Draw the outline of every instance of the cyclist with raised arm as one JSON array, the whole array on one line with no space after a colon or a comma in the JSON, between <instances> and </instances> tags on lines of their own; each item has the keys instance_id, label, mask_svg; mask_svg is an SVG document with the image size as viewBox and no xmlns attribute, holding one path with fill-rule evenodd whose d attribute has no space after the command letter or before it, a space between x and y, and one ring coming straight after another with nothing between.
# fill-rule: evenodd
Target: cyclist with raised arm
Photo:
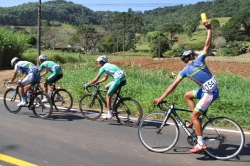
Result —
<instances>
[{"instance_id":1,"label":"cyclist with raised arm","mask_svg":"<svg viewBox=\"0 0 250 166\"><path fill-rule=\"evenodd\" d=\"M106 95L106 99L108 111L107 118L111 118L112 117L111 100L112 97L119 86L122 82L126 82L125 75L123 71L117 66L113 64L109 63L108 64L108 59L106 55L102 55L97 58L97 64L100 69L98 74L93 80L88 83L84 84L84 88L87 88L89 85L97 83L101 83L107 80L110 75L114 80L105 86L105 90L106 88L108 91ZM104 77L101 80L100 77L105 73L106 73Z\"/></svg>"},{"instance_id":2,"label":"cyclist with raised arm","mask_svg":"<svg viewBox=\"0 0 250 166\"><path fill-rule=\"evenodd\" d=\"M13 83L17 76L18 72L24 74L23 78L19 84L20 90L19 88L19 92L21 95L21 102L16 105L18 106L25 106L26 104L26 98L24 92L24 87L27 85L32 84L38 81L40 81L41 78L39 74L38 69L33 63L26 61L18 61L20 60L16 57L14 57L11 61L11 66L14 67L14 73L12 77L10 82Z\"/></svg>"},{"instance_id":3,"label":"cyclist with raised arm","mask_svg":"<svg viewBox=\"0 0 250 166\"><path fill-rule=\"evenodd\" d=\"M175 80L166 90L161 97L154 99L154 104L158 104L174 90L177 86L185 77L189 78L199 85L199 88L185 93L184 97L190 110L193 111L190 117L193 125L194 125L195 131L197 135L198 141L194 148L190 149L190 152L195 153L206 149L207 148L204 142L202 135L202 128L201 123L198 117L205 112L211 103L219 97L219 91L217 86L218 82L216 78L212 74L205 63L205 59L207 55L210 48L211 43L212 35L211 25L209 21L205 21L203 25L207 28L207 36L204 49L195 60L195 53L191 50L187 50L181 53L180 56L181 60L187 63L186 67L180 72ZM194 99L199 99L199 102L195 105Z\"/></svg>"},{"instance_id":4,"label":"cyclist with raised arm","mask_svg":"<svg viewBox=\"0 0 250 166\"><path fill-rule=\"evenodd\" d=\"M62 69L60 65L52 61L48 61L46 55L40 55L38 58L40 62L39 73L44 69L46 70L41 74L41 77L45 76L48 72L50 72L52 73L46 80L44 84L44 90L47 94L48 92L48 84L54 83L59 80L63 77L63 74ZM41 101L43 102L47 102L47 100L49 99L45 98Z\"/></svg>"}]
</instances>

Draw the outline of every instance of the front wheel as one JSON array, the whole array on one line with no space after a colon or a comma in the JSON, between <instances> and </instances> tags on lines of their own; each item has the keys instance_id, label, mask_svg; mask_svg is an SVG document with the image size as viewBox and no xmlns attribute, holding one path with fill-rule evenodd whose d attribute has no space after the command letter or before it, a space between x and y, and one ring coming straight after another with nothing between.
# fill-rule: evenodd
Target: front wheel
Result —
<instances>
[{"instance_id":1,"label":"front wheel","mask_svg":"<svg viewBox=\"0 0 250 166\"><path fill-rule=\"evenodd\" d=\"M153 112L144 117L141 121L139 125L138 132L139 138L142 144L149 150L155 152L164 152L169 150L175 146L179 138L179 134L180 134L179 128L175 120L172 116L169 116L169 117L165 123L164 122L164 118L165 120L166 116L165 112Z\"/></svg>"},{"instance_id":2,"label":"front wheel","mask_svg":"<svg viewBox=\"0 0 250 166\"><path fill-rule=\"evenodd\" d=\"M18 91L12 88L10 88L6 90L4 94L4 104L6 108L10 113L14 113L14 114L18 113L21 109L23 107L18 107L17 104L21 102L21 97Z\"/></svg>"},{"instance_id":3,"label":"front wheel","mask_svg":"<svg viewBox=\"0 0 250 166\"><path fill-rule=\"evenodd\" d=\"M37 93L33 96L34 98L34 100L32 104L31 103L32 109L33 111L36 116L40 118L49 118L52 113L53 109L53 107L52 102L50 97L47 93L43 92L44 93ZM42 100L43 98L47 98L48 99L47 102L43 103Z\"/></svg>"},{"instance_id":4,"label":"front wheel","mask_svg":"<svg viewBox=\"0 0 250 166\"><path fill-rule=\"evenodd\" d=\"M54 106L57 111L70 111L71 107L72 109L73 102L73 98L69 91L68 91L65 89L58 89L54 92L56 93L53 93L52 100Z\"/></svg>"},{"instance_id":5,"label":"front wheel","mask_svg":"<svg viewBox=\"0 0 250 166\"><path fill-rule=\"evenodd\" d=\"M98 119L101 115L103 111L103 107L102 102L98 97L93 97L93 95L91 94L86 94L80 99L79 106L81 112L86 119L90 120L94 120Z\"/></svg>"},{"instance_id":6,"label":"front wheel","mask_svg":"<svg viewBox=\"0 0 250 166\"><path fill-rule=\"evenodd\" d=\"M119 122L124 125L135 125L139 124L140 121L143 115L143 111L141 105L135 100L129 97L125 97L127 98L120 98L118 102L115 107L115 111L113 111L117 114L116 117L117 117Z\"/></svg>"},{"instance_id":7,"label":"front wheel","mask_svg":"<svg viewBox=\"0 0 250 166\"><path fill-rule=\"evenodd\" d=\"M203 136L205 143L207 146L206 152L210 157L222 160L226 160L230 159L234 157L240 153L243 147L245 142L245 138L244 133L240 125L233 120L229 118L223 117L217 117L219 118L214 118L205 123L203 127Z\"/></svg>"}]
</instances>

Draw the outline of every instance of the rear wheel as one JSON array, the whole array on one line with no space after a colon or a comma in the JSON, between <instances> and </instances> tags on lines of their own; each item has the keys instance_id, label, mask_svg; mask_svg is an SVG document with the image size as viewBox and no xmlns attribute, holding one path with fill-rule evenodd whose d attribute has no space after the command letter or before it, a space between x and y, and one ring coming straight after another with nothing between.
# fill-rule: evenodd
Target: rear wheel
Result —
<instances>
[{"instance_id":1,"label":"rear wheel","mask_svg":"<svg viewBox=\"0 0 250 166\"><path fill-rule=\"evenodd\" d=\"M142 117L143 113L143 111L141 105L135 100L129 97L125 97L127 98L123 98L119 99L119 100L115 107L116 107L114 113L117 113L117 117L119 122L124 125L137 125L140 121Z\"/></svg>"},{"instance_id":2,"label":"rear wheel","mask_svg":"<svg viewBox=\"0 0 250 166\"><path fill-rule=\"evenodd\" d=\"M51 113L52 115L53 107L51 99L47 93L44 92L42 93L35 94L33 103L32 107L34 108L32 109L35 115L40 118L46 118L50 117ZM45 103L42 102L42 99L46 97L49 100Z\"/></svg>"},{"instance_id":3,"label":"rear wheel","mask_svg":"<svg viewBox=\"0 0 250 166\"><path fill-rule=\"evenodd\" d=\"M227 160L232 158L238 155L241 151L243 147L245 142L245 138L244 133L241 127L236 122L231 119L224 117L219 117L211 120L204 124L203 129L203 137L205 142L207 146L206 153L213 158L219 159L222 160Z\"/></svg>"},{"instance_id":4,"label":"rear wheel","mask_svg":"<svg viewBox=\"0 0 250 166\"><path fill-rule=\"evenodd\" d=\"M21 107L18 107L17 104L21 102L21 97L19 93L20 92L16 92L18 91L12 88L10 88L6 90L4 94L4 104L7 110L12 113L16 114L17 113L21 110Z\"/></svg>"},{"instance_id":5,"label":"rear wheel","mask_svg":"<svg viewBox=\"0 0 250 166\"><path fill-rule=\"evenodd\" d=\"M103 111L103 107L102 102L99 98L95 97L94 98L92 94L86 94L80 99L79 106L81 112L85 118L90 120L94 120L98 119L101 115Z\"/></svg>"},{"instance_id":6,"label":"rear wheel","mask_svg":"<svg viewBox=\"0 0 250 166\"><path fill-rule=\"evenodd\" d=\"M54 106L57 111L70 111L71 107L72 109L73 102L73 98L71 94L65 89L57 89L53 95L52 97L52 101Z\"/></svg>"}]
</instances>

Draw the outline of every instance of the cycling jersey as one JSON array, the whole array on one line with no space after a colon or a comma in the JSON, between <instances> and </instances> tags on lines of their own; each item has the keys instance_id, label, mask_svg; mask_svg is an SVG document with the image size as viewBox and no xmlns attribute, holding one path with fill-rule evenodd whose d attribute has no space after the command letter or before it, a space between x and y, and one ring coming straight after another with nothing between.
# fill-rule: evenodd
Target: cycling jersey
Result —
<instances>
[{"instance_id":1,"label":"cycling jersey","mask_svg":"<svg viewBox=\"0 0 250 166\"><path fill-rule=\"evenodd\" d=\"M39 71L43 70L44 68L49 71L53 73L54 72L56 72L58 74L62 74L62 71L61 66L56 63L52 61L47 61L43 62L40 66Z\"/></svg>"},{"instance_id":2,"label":"cycling jersey","mask_svg":"<svg viewBox=\"0 0 250 166\"><path fill-rule=\"evenodd\" d=\"M195 107L195 110L200 112L202 113L207 110L207 109L211 103L219 97L219 93L218 86L217 88L218 83L217 79L212 75L207 66L205 62L206 54L207 53L203 52L198 56L198 58L192 61L192 63L187 64L187 66L179 73L178 77L183 78L187 77L189 78L199 85L200 88L197 89L193 91L195 98L200 99L200 100Z\"/></svg>"},{"instance_id":3,"label":"cycling jersey","mask_svg":"<svg viewBox=\"0 0 250 166\"><path fill-rule=\"evenodd\" d=\"M19 73L26 74L33 73L37 75L39 75L38 70L38 69L33 63L26 61L18 61L15 66L14 71L16 73L21 72Z\"/></svg>"},{"instance_id":4,"label":"cycling jersey","mask_svg":"<svg viewBox=\"0 0 250 166\"><path fill-rule=\"evenodd\" d=\"M199 57L191 62L193 63L187 64L187 66L179 73L178 77L182 78L187 77L194 81L196 83L201 87L204 92L213 92L217 87L218 82L216 78L212 75L204 61L206 57L206 53L204 52L203 52L198 56Z\"/></svg>"},{"instance_id":5,"label":"cycling jersey","mask_svg":"<svg viewBox=\"0 0 250 166\"><path fill-rule=\"evenodd\" d=\"M105 63L100 69L98 74L101 75L105 72L107 74L115 79L121 79L125 78L125 74L124 73L120 68L113 64L107 63Z\"/></svg>"},{"instance_id":6,"label":"cycling jersey","mask_svg":"<svg viewBox=\"0 0 250 166\"><path fill-rule=\"evenodd\" d=\"M122 70L117 66L113 64L107 63L105 63L100 69L98 75L100 75L100 76L104 73L105 73L112 77L113 79L114 77L114 81L113 81L109 83L110 87L108 91L108 94L113 94L116 90L120 84L121 82L127 80L125 79L125 75L123 71L124 70Z\"/></svg>"},{"instance_id":7,"label":"cycling jersey","mask_svg":"<svg viewBox=\"0 0 250 166\"><path fill-rule=\"evenodd\" d=\"M24 85L32 84L38 81L40 81L41 78L39 74L38 69L33 63L26 61L20 61L16 63L14 70L15 73L18 73L19 72L23 74L27 74L25 78L22 79L21 83Z\"/></svg>"},{"instance_id":8,"label":"cycling jersey","mask_svg":"<svg viewBox=\"0 0 250 166\"><path fill-rule=\"evenodd\" d=\"M53 83L57 81L63 77L63 74L61 66L56 63L52 61L45 61L40 65L39 72L43 70L44 68L52 73L46 80L47 83Z\"/></svg>"}]
</instances>

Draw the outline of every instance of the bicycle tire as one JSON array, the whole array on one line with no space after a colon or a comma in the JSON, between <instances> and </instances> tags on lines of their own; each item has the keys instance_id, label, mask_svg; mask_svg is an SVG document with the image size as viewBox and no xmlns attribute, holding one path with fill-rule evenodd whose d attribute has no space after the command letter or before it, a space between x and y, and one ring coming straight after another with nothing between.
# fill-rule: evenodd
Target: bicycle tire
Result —
<instances>
[{"instance_id":1,"label":"bicycle tire","mask_svg":"<svg viewBox=\"0 0 250 166\"><path fill-rule=\"evenodd\" d=\"M57 89L53 94L52 98L51 96L52 102L54 106L57 111L70 111L71 107L72 109L73 102L73 98L69 91L68 91L65 89Z\"/></svg>"},{"instance_id":2,"label":"bicycle tire","mask_svg":"<svg viewBox=\"0 0 250 166\"><path fill-rule=\"evenodd\" d=\"M180 133L179 127L175 119L171 116L170 115L168 119L161 130L162 131L159 131L166 116L167 115L163 112L153 112L144 117L141 121L139 125L138 131L138 135L141 142L147 149L151 151L160 153L165 152L171 149L175 146L178 141Z\"/></svg>"},{"instance_id":3,"label":"bicycle tire","mask_svg":"<svg viewBox=\"0 0 250 166\"><path fill-rule=\"evenodd\" d=\"M34 93L36 94L32 97L34 97L33 108L34 109L32 109L35 115L40 118L45 119L50 117L53 111L53 106L52 101L50 97L47 93L43 92L44 93ZM49 100L45 103L42 102L42 99L46 97Z\"/></svg>"},{"instance_id":4,"label":"bicycle tire","mask_svg":"<svg viewBox=\"0 0 250 166\"><path fill-rule=\"evenodd\" d=\"M79 106L80 110L84 117L89 120L94 120L98 119L101 115L103 111L103 107L102 102L98 97L95 98L94 99L92 94L86 94L80 99Z\"/></svg>"},{"instance_id":5,"label":"bicycle tire","mask_svg":"<svg viewBox=\"0 0 250 166\"><path fill-rule=\"evenodd\" d=\"M227 160L232 158L238 155L241 151L244 146L245 140L244 132L238 123L231 119L226 117L218 117L211 120L210 120L204 124L203 129L203 136L204 140L207 145L206 154L213 158L221 160ZM218 131L222 135L218 136Z\"/></svg>"},{"instance_id":6,"label":"bicycle tire","mask_svg":"<svg viewBox=\"0 0 250 166\"><path fill-rule=\"evenodd\" d=\"M140 121L141 120L143 115L143 111L141 106L135 99L128 97L124 97L126 98L120 98L116 105L115 104L115 108L114 112L116 113L116 117L119 122L124 125L138 125Z\"/></svg>"},{"instance_id":7,"label":"bicycle tire","mask_svg":"<svg viewBox=\"0 0 250 166\"><path fill-rule=\"evenodd\" d=\"M18 107L17 105L20 101L21 103L21 96L19 92L15 93L17 94L15 96L14 93L15 89L11 88L10 88L6 90L4 94L4 104L6 108L10 113L14 113L14 114L18 113L21 109L23 107Z\"/></svg>"}]
</instances>

